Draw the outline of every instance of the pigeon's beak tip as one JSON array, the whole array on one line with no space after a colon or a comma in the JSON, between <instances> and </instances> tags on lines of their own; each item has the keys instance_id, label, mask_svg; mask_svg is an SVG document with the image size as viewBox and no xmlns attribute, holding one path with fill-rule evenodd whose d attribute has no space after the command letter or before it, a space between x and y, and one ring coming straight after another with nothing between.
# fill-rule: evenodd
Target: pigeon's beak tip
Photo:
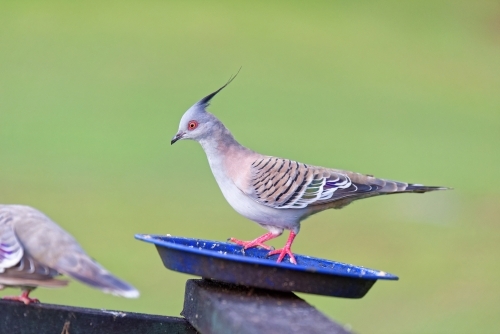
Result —
<instances>
[{"instance_id":1,"label":"pigeon's beak tip","mask_svg":"<svg viewBox=\"0 0 500 334\"><path fill-rule=\"evenodd\" d=\"M180 132L178 133L173 137L171 141L171 145L172 145L182 138L184 134Z\"/></svg>"}]
</instances>

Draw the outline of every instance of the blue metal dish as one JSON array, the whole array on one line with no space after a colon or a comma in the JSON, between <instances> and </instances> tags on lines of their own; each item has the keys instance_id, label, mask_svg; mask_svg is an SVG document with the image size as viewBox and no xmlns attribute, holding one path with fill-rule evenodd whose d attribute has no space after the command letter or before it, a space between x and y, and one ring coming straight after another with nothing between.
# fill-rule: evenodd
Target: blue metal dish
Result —
<instances>
[{"instance_id":1,"label":"blue metal dish","mask_svg":"<svg viewBox=\"0 0 500 334\"><path fill-rule=\"evenodd\" d=\"M362 298L369 290L377 280L398 280L397 276L385 272L333 261L295 254L298 265L290 264L287 259L280 263L276 263L277 254L267 258L267 250L256 248L245 250L240 246L230 243L188 238L159 235L137 234L134 238L147 242L155 244L166 268L177 271L210 279L236 284L281 291L291 291L348 298Z\"/></svg>"}]
</instances>

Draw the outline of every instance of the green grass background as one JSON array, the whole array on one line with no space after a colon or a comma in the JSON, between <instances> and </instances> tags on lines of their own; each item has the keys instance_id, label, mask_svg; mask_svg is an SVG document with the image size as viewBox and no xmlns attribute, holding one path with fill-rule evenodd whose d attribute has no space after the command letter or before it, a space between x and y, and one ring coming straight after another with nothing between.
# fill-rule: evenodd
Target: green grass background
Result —
<instances>
[{"instance_id":1,"label":"green grass background","mask_svg":"<svg viewBox=\"0 0 500 334\"><path fill-rule=\"evenodd\" d=\"M231 236L251 240L265 230L235 213L223 198L211 174L202 149L194 142L169 143L185 110L202 97L218 88L242 65L240 76L214 100L210 110L222 119L241 143L262 153L404 181L455 187L455 191L379 198L358 202L343 210L321 213L304 222L294 252L367 266L398 274L400 282L378 282L363 300L348 300L307 295L300 296L333 318L361 333L495 333L500 326L500 193L499 189L500 141L500 6L498 1L274 1L175 1L0 1L0 202L29 204L45 212L79 240L83 247L109 270L135 285L143 293L137 301L108 296L76 282L61 290L39 289L33 294L44 302L171 315L180 314L187 275L165 270L153 246L134 240L133 233L159 233L222 240ZM283 245L284 237L271 244Z\"/></svg>"}]
</instances>

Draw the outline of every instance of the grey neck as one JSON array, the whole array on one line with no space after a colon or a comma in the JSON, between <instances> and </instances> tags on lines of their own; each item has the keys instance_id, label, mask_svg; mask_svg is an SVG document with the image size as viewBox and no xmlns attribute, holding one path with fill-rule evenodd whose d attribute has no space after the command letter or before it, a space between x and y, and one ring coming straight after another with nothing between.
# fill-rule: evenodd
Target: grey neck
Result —
<instances>
[{"instance_id":1,"label":"grey neck","mask_svg":"<svg viewBox=\"0 0 500 334\"><path fill-rule=\"evenodd\" d=\"M219 121L214 126L212 131L209 136L204 137L199 139L199 142L204 150L208 156L214 154L222 154L226 152L232 148L245 148L240 144L239 144L228 129Z\"/></svg>"}]
</instances>

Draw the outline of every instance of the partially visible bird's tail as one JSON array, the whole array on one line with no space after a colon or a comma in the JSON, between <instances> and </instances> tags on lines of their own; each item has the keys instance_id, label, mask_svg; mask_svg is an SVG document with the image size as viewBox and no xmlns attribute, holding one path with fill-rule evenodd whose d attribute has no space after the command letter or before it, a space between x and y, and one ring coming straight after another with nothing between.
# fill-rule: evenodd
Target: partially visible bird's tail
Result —
<instances>
[{"instance_id":1,"label":"partially visible bird's tail","mask_svg":"<svg viewBox=\"0 0 500 334\"><path fill-rule=\"evenodd\" d=\"M371 178L376 182L374 182L378 188L375 195L383 195L405 193L423 193L432 191L443 190L451 190L452 188L445 187L439 186L426 186L421 184L417 184L401 182L392 180L381 179L377 179Z\"/></svg>"},{"instance_id":2,"label":"partially visible bird's tail","mask_svg":"<svg viewBox=\"0 0 500 334\"><path fill-rule=\"evenodd\" d=\"M128 298L135 298L139 297L139 291L129 284L122 280L114 276L99 264L84 253L77 252L79 253L71 253L59 259L57 266L58 271L74 278L90 286L111 294Z\"/></svg>"}]
</instances>

